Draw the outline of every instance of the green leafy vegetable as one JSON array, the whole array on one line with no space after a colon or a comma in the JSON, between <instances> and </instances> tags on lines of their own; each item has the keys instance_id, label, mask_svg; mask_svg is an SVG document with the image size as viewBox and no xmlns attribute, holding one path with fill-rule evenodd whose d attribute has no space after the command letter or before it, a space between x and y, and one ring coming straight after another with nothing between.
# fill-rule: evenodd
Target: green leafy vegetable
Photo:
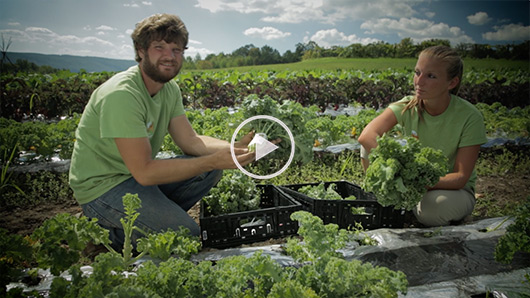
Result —
<instances>
[{"instance_id":1,"label":"green leafy vegetable","mask_svg":"<svg viewBox=\"0 0 530 298\"><path fill-rule=\"evenodd\" d=\"M322 182L317 185L310 185L304 186L298 189L298 193L299 192L303 193L312 198L326 200L354 200L357 198L353 195L343 198L336 190L336 184L330 183L326 189L325 184L326 183Z\"/></svg>"},{"instance_id":2,"label":"green leafy vegetable","mask_svg":"<svg viewBox=\"0 0 530 298\"><path fill-rule=\"evenodd\" d=\"M258 133L264 133L268 139L273 140L280 138L282 141L277 144L280 150L276 150L268 155L266 160L262 159L252 165L258 171L270 173L270 169L274 167L273 161L278 160L284 162L289 159L291 151L291 145L295 147L295 153L292 161L299 164L306 164L312 160L313 156L312 148L317 133L306 128L306 123L312 119L317 117L316 107L305 108L300 104L294 101L286 100L280 104L269 96L265 96L261 99L256 95L251 95L246 97L241 106L243 118L247 119L254 116L263 115L271 116L283 122L290 130L293 136L295 143L291 144L289 136L287 132L279 123L266 119L257 119L250 122L251 129Z\"/></svg>"},{"instance_id":3,"label":"green leafy vegetable","mask_svg":"<svg viewBox=\"0 0 530 298\"><path fill-rule=\"evenodd\" d=\"M397 209L403 208L407 210L412 210L423 197L427 191L427 187L435 185L439 180L439 178L447 173L448 169L448 161L441 151L428 147L422 147L419 141L412 137L404 137L402 143L395 139L385 134L377 139L378 146L372 150L369 157L370 161L370 165L367 170L363 185L366 190L374 193L379 203L384 206L388 206L392 205Z\"/></svg>"},{"instance_id":4,"label":"green leafy vegetable","mask_svg":"<svg viewBox=\"0 0 530 298\"><path fill-rule=\"evenodd\" d=\"M288 239L286 250L297 262L310 262L310 265L303 266L294 273L296 279L300 284L311 287L320 297L397 297L398 292L406 293L408 284L405 274L399 271L393 271L384 267L375 267L368 263L363 263L358 260L345 260L337 250L345 247L346 243L352 239L353 234L349 231L340 228L335 224L324 225L321 219L304 211L299 211L292 214L291 218L299 221L300 227L298 233L303 239L292 238Z\"/></svg>"},{"instance_id":5,"label":"green leafy vegetable","mask_svg":"<svg viewBox=\"0 0 530 298\"><path fill-rule=\"evenodd\" d=\"M517 209L514 223L507 227L506 234L500 238L495 249L495 259L500 262L509 264L513 259L515 253L519 251L530 253L530 197L527 197L526 202Z\"/></svg>"},{"instance_id":6,"label":"green leafy vegetable","mask_svg":"<svg viewBox=\"0 0 530 298\"><path fill-rule=\"evenodd\" d=\"M211 189L208 195L203 198L206 204L208 211L213 215L218 215L244 211L254 210L259 208L261 199L261 192L256 186L256 184L252 178L237 170L228 170L224 172L223 176L216 186Z\"/></svg>"},{"instance_id":7,"label":"green leafy vegetable","mask_svg":"<svg viewBox=\"0 0 530 298\"><path fill-rule=\"evenodd\" d=\"M25 263L29 263L33 261L31 242L29 238L16 234L9 234L7 230L0 228L0 270L3 274L0 274L0 297L5 293L6 285L20 277Z\"/></svg>"},{"instance_id":8,"label":"green leafy vegetable","mask_svg":"<svg viewBox=\"0 0 530 298\"><path fill-rule=\"evenodd\" d=\"M78 218L70 214L63 213L47 220L38 228L33 233L31 238L36 240L34 247L36 258L41 268L50 268L51 273L57 275L79 261L81 257L81 252L90 241L96 244L104 244L110 248L109 231L102 228L98 225L96 219L90 220L84 216Z\"/></svg>"}]
</instances>

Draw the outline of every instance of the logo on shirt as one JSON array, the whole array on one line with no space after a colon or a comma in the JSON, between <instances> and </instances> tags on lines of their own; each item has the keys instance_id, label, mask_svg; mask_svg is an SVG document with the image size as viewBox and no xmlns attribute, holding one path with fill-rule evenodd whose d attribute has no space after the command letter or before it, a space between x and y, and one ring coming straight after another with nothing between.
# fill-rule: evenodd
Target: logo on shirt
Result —
<instances>
[{"instance_id":1,"label":"logo on shirt","mask_svg":"<svg viewBox=\"0 0 530 298\"><path fill-rule=\"evenodd\" d=\"M146 125L146 129L148 137L151 139L154 134L154 125L152 121L149 121Z\"/></svg>"}]
</instances>

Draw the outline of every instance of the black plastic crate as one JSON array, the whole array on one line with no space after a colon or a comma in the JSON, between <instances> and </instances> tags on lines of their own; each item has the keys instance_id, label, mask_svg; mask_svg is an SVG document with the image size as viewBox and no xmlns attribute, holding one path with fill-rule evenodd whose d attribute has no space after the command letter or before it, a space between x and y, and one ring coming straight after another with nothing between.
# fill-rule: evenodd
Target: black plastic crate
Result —
<instances>
[{"instance_id":1,"label":"black plastic crate","mask_svg":"<svg viewBox=\"0 0 530 298\"><path fill-rule=\"evenodd\" d=\"M340 228L346 228L354 226L355 222L361 223L364 229L391 228L399 228L404 227L406 210L395 210L392 206L384 207L377 202L374 194L366 192L360 187L348 181L333 181L324 183L326 190L330 184L335 184L337 193L343 198L353 195L357 200L326 200L310 197L296 190L309 185L316 186L321 183L296 184L279 186L278 187L303 205L303 210L308 211L322 219L325 224L333 223L338 224ZM365 214L352 214L352 207L364 207Z\"/></svg>"},{"instance_id":2,"label":"black plastic crate","mask_svg":"<svg viewBox=\"0 0 530 298\"><path fill-rule=\"evenodd\" d=\"M261 241L267 240L271 238L279 238L290 235L296 234L298 230L298 222L290 219L291 213L302 210L301 204L274 185L256 185L262 194L261 195L260 209L214 216L210 215L207 209L204 201L201 201L200 223L202 243L204 247L225 248Z\"/></svg>"}]
</instances>

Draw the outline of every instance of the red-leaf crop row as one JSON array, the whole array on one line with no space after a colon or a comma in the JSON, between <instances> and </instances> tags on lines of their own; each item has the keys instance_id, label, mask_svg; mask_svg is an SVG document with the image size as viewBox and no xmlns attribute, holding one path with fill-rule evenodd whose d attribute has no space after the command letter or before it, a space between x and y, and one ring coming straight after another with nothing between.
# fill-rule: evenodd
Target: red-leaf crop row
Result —
<instances>
[{"instance_id":1,"label":"red-leaf crop row","mask_svg":"<svg viewBox=\"0 0 530 298\"><path fill-rule=\"evenodd\" d=\"M231 107L239 105L246 96L254 94L261 98L267 95L277 101L290 100L298 102L304 106L315 105L323 108L329 105L336 105L356 103L374 108L383 107L411 93L411 82L412 74L406 71L393 71L374 73L354 71L348 72L331 72L324 75L315 74L311 72L297 72L293 75L278 74L264 71L253 74L223 71L215 73L189 73L177 77L186 105L195 108L208 108ZM51 75L34 74L21 76L5 75L0 78L0 117L18 121L40 117L50 119L82 112L93 90L110 77L112 73L90 73ZM528 73L509 71L484 74L473 70L468 72L460 90L460 95L473 103L490 103L499 102L506 107L523 107L529 104L530 84Z\"/></svg>"}]
</instances>

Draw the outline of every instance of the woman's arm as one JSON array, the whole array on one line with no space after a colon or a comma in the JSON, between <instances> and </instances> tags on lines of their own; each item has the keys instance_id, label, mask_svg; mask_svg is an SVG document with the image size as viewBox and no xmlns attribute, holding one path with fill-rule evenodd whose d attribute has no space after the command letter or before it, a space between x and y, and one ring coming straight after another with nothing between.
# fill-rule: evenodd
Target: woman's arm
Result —
<instances>
[{"instance_id":1,"label":"woman's arm","mask_svg":"<svg viewBox=\"0 0 530 298\"><path fill-rule=\"evenodd\" d=\"M397 123L397 119L394 113L390 108L386 108L382 113L371 121L363 130L358 139L359 142L364 149L367 155L370 153L371 149L377 147L377 137L381 136L388 131L394 127ZM366 158L362 158L361 161L365 172L369 165L369 160Z\"/></svg>"},{"instance_id":2,"label":"woman's arm","mask_svg":"<svg viewBox=\"0 0 530 298\"><path fill-rule=\"evenodd\" d=\"M438 183L429 189L461 189L465 186L469 179L472 173L474 167L477 160L480 149L480 145L462 147L457 150L453 172L449 173L443 177L441 177Z\"/></svg>"}]
</instances>

